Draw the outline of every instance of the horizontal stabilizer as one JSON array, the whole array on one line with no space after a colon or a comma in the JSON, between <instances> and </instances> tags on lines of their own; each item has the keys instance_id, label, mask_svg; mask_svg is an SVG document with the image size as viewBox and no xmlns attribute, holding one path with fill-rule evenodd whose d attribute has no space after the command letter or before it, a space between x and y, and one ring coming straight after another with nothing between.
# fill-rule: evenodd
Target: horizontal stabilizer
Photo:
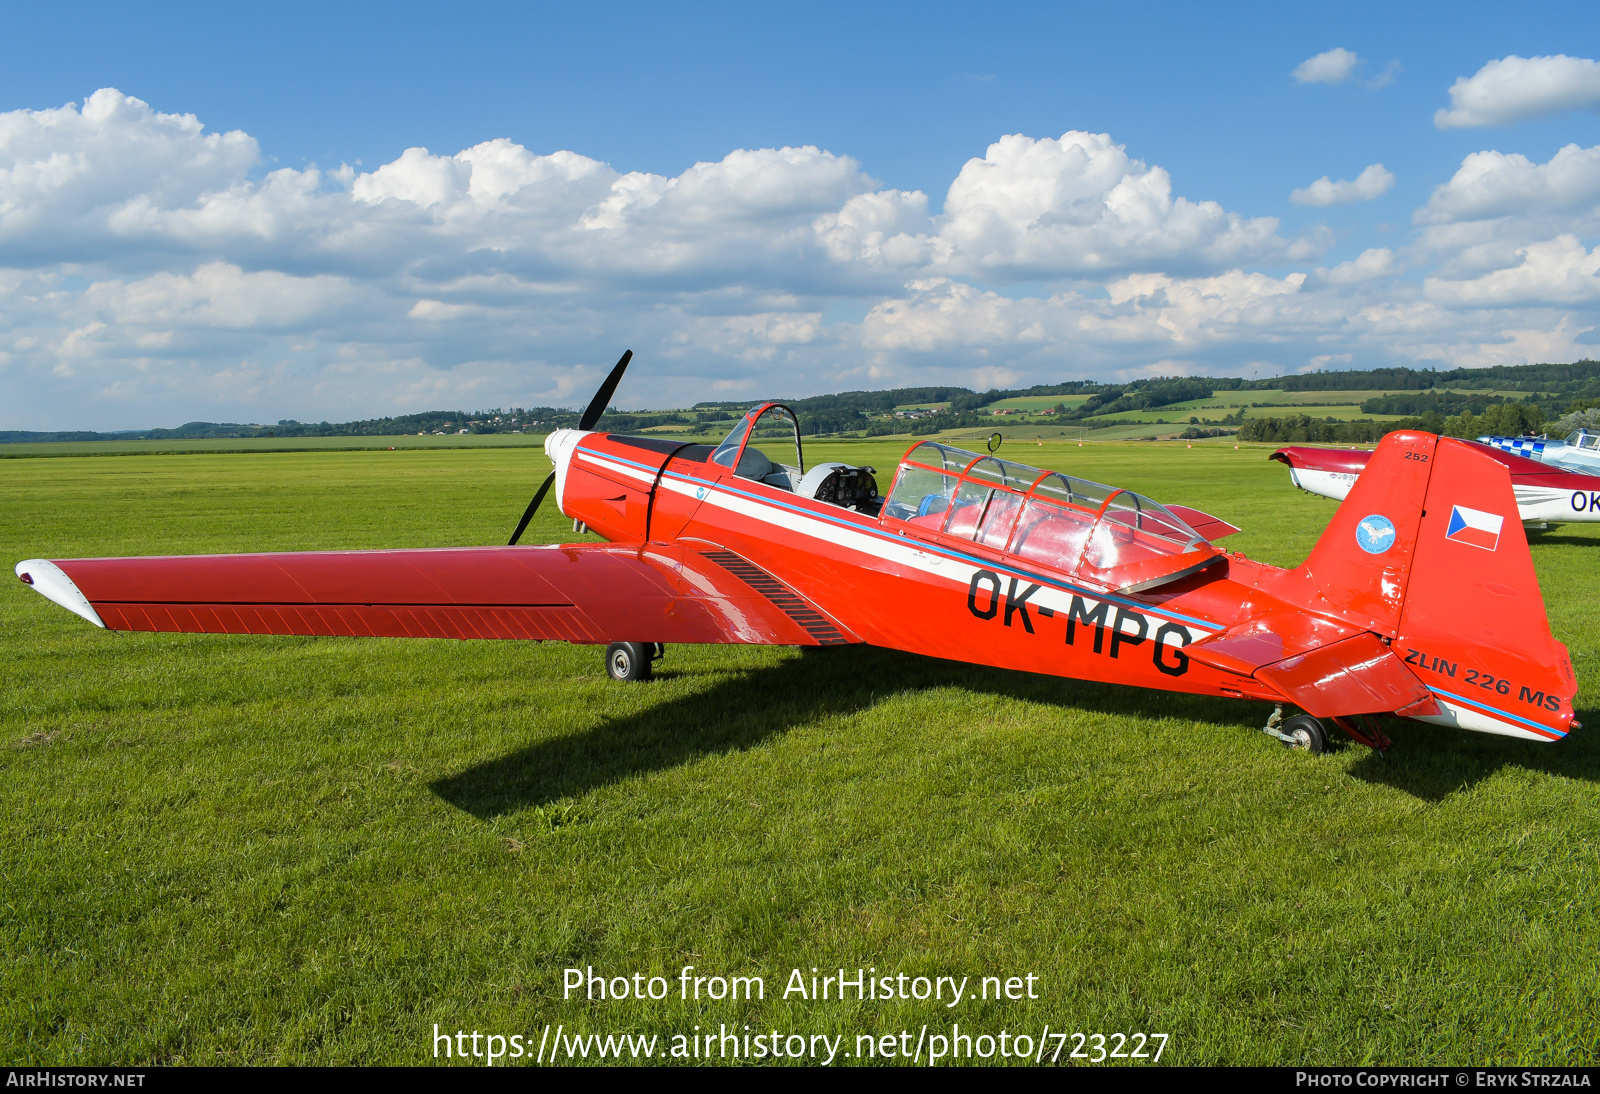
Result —
<instances>
[{"instance_id":1,"label":"horizontal stabilizer","mask_svg":"<svg viewBox=\"0 0 1600 1094\"><path fill-rule=\"evenodd\" d=\"M1413 716L1435 712L1430 692L1389 648L1373 634L1364 633L1260 669L1255 676L1280 690L1286 699L1315 717L1335 717L1404 711Z\"/></svg>"},{"instance_id":2,"label":"horizontal stabilizer","mask_svg":"<svg viewBox=\"0 0 1600 1094\"><path fill-rule=\"evenodd\" d=\"M1261 668L1361 633L1360 628L1299 612L1277 612L1263 615L1203 639L1187 647L1185 652L1191 659L1214 668L1244 676L1253 676Z\"/></svg>"},{"instance_id":3,"label":"horizontal stabilizer","mask_svg":"<svg viewBox=\"0 0 1600 1094\"><path fill-rule=\"evenodd\" d=\"M1185 652L1195 662L1262 681L1277 689L1285 700L1318 717L1339 717L1359 714L1396 713L1417 717L1438 712L1430 692L1379 638L1353 626L1298 613L1275 613L1257 618L1190 645Z\"/></svg>"},{"instance_id":4,"label":"horizontal stabilizer","mask_svg":"<svg viewBox=\"0 0 1600 1094\"><path fill-rule=\"evenodd\" d=\"M1182 520L1203 537L1212 542L1239 532L1239 528L1221 519L1195 509L1180 505L1170 504L1163 507Z\"/></svg>"}]
</instances>

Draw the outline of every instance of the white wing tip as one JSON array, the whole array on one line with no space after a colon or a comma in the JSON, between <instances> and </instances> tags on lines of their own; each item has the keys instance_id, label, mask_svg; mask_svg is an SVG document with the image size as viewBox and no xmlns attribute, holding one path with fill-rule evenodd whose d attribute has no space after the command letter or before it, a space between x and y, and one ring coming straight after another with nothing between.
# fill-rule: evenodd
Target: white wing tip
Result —
<instances>
[{"instance_id":1,"label":"white wing tip","mask_svg":"<svg viewBox=\"0 0 1600 1094\"><path fill-rule=\"evenodd\" d=\"M40 559L30 559L18 563L15 568L17 576L41 595L103 629L105 625L94 608L68 576L51 561Z\"/></svg>"}]
</instances>

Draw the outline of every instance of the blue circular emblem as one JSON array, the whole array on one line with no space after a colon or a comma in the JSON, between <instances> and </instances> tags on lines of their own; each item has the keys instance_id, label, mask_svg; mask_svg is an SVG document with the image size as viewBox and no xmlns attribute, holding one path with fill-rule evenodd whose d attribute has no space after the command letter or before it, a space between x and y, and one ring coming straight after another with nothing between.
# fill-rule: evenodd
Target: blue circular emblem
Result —
<instances>
[{"instance_id":1,"label":"blue circular emblem","mask_svg":"<svg viewBox=\"0 0 1600 1094\"><path fill-rule=\"evenodd\" d=\"M1357 526L1356 533L1357 541L1362 550L1370 554L1382 554L1394 545L1396 537L1394 525L1387 517L1374 514L1361 519Z\"/></svg>"}]
</instances>

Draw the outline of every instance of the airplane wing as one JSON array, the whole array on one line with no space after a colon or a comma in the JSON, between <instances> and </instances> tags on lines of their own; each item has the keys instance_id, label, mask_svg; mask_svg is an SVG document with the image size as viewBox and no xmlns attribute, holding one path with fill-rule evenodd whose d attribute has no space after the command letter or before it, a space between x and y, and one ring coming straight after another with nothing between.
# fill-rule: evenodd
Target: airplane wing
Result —
<instances>
[{"instance_id":1,"label":"airplane wing","mask_svg":"<svg viewBox=\"0 0 1600 1094\"><path fill-rule=\"evenodd\" d=\"M15 567L19 577L43 595L94 623L113 630L302 635L550 640L598 644L616 641L830 645L861 641L788 586L735 553L707 544L638 547L607 544L54 560L28 560Z\"/></svg>"}]
</instances>

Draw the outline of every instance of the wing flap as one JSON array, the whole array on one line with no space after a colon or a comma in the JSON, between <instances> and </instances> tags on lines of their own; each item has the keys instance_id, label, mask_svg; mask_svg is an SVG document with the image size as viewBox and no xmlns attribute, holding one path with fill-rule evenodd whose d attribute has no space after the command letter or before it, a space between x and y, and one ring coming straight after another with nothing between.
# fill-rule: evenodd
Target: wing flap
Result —
<instances>
[{"instance_id":1,"label":"wing flap","mask_svg":"<svg viewBox=\"0 0 1600 1094\"><path fill-rule=\"evenodd\" d=\"M18 573L53 574L40 591L72 609L73 593L109 628L117 630L372 637L440 637L605 643L615 641L816 645L860 641L799 594L732 552L583 544L558 547L506 547L67 560L19 564Z\"/></svg>"}]
</instances>

